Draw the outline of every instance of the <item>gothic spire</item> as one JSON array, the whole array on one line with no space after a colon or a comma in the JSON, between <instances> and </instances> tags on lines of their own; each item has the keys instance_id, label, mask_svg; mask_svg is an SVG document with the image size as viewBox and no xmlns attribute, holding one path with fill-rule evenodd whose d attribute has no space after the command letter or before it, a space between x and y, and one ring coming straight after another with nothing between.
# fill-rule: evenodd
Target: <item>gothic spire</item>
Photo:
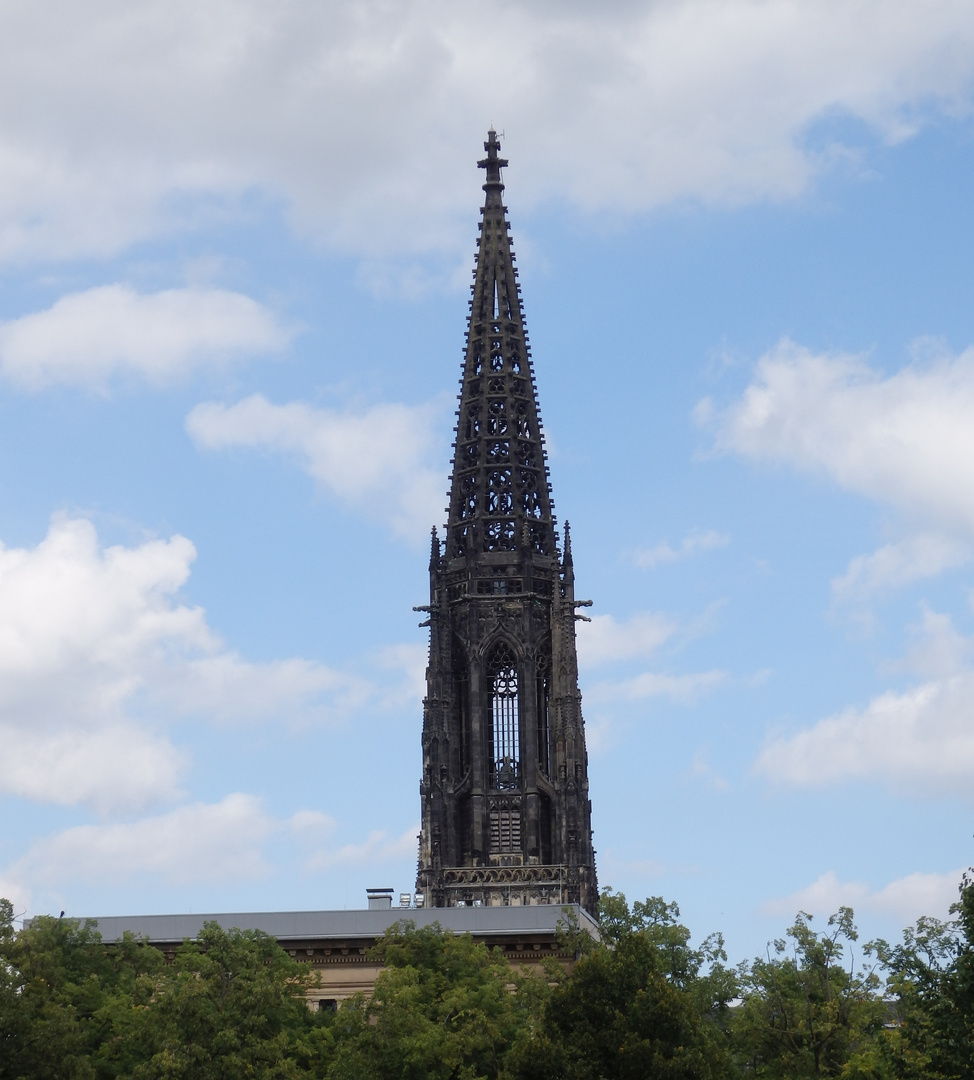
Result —
<instances>
[{"instance_id":1,"label":"gothic spire","mask_svg":"<svg viewBox=\"0 0 974 1080\"><path fill-rule=\"evenodd\" d=\"M576 609L589 603L575 600L570 536L566 527L564 560L559 558L537 399L505 206L497 134L490 130L480 167L486 170L485 194L468 323L444 552L434 531L431 541L429 605L416 609L428 613L430 644L423 726L422 814L417 889L431 907L484 904L580 904L593 915L598 903L585 744L575 647Z\"/></svg>"},{"instance_id":2,"label":"gothic spire","mask_svg":"<svg viewBox=\"0 0 974 1080\"><path fill-rule=\"evenodd\" d=\"M500 145L492 128L484 145L488 156L477 163L487 173L470 308L453 465L446 543L446 560L494 551L515 551L522 548L544 555L555 555L554 518L533 373L508 222L502 196L501 170L508 162L498 156Z\"/></svg>"}]
</instances>

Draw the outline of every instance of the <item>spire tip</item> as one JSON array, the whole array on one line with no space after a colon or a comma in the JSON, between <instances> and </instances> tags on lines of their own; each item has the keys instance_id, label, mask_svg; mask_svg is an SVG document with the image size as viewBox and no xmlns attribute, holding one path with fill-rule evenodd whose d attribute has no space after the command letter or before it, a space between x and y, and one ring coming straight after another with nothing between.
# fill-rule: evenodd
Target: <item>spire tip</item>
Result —
<instances>
[{"instance_id":1,"label":"spire tip","mask_svg":"<svg viewBox=\"0 0 974 1080\"><path fill-rule=\"evenodd\" d=\"M488 132L488 139L483 144L488 157L477 162L479 167L487 170L487 181L484 187L485 191L495 190L499 192L504 189L504 185L500 177L500 169L508 166L508 161L499 157L498 153L501 148L500 143L497 138L497 134L492 125Z\"/></svg>"}]
</instances>

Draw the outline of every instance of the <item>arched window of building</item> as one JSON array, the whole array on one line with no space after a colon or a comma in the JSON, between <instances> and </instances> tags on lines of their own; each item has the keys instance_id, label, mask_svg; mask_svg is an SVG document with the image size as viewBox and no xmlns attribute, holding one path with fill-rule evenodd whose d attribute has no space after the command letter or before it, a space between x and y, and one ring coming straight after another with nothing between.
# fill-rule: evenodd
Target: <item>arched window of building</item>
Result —
<instances>
[{"instance_id":1,"label":"arched window of building","mask_svg":"<svg viewBox=\"0 0 974 1080\"><path fill-rule=\"evenodd\" d=\"M490 701L491 739L491 786L496 789L516 789L519 785L520 763L518 669L516 657L508 645L501 643L494 650L489 659L486 672Z\"/></svg>"}]
</instances>

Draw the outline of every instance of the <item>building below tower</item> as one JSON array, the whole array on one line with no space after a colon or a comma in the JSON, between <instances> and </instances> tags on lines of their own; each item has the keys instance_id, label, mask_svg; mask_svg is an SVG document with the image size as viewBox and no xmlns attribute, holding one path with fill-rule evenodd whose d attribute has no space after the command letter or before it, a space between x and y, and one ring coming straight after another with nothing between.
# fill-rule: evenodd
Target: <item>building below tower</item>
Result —
<instances>
[{"instance_id":1,"label":"building below tower","mask_svg":"<svg viewBox=\"0 0 974 1080\"><path fill-rule=\"evenodd\" d=\"M370 893L389 893L388 900L370 895L369 910L266 912L102 917L92 920L109 950L128 933L156 947L171 961L182 942L195 939L207 922L217 922L224 930L258 930L271 935L294 960L308 964L318 977L307 998L313 1009L333 1009L357 993L371 994L384 963L371 949L403 919L419 929L436 926L455 934L469 933L473 940L499 952L513 969L542 974L545 962L555 960L567 973L576 959L564 931L576 929L599 941L598 925L583 910L458 910L437 912L411 906L409 894L401 894L399 906L392 906L392 890L370 890ZM69 920L81 926L88 920Z\"/></svg>"}]
</instances>

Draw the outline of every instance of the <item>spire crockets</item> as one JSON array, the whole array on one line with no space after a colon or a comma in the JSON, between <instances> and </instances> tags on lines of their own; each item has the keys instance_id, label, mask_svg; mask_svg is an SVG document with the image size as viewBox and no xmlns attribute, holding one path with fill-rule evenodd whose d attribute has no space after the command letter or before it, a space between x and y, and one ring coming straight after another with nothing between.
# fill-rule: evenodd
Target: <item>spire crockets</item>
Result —
<instances>
[{"instance_id":1,"label":"spire crockets","mask_svg":"<svg viewBox=\"0 0 974 1080\"><path fill-rule=\"evenodd\" d=\"M492 129L485 144L488 156L477 164L487 170L486 194L477 252L453 466L446 551L447 559L485 552L515 551L522 547L540 554L555 554L554 523L534 380L506 211L501 199L504 186L499 172L508 162L498 157L499 143Z\"/></svg>"},{"instance_id":2,"label":"spire crockets","mask_svg":"<svg viewBox=\"0 0 974 1080\"><path fill-rule=\"evenodd\" d=\"M422 822L417 887L428 905L578 903L594 914L598 897L575 644L576 609L589 603L574 600L574 571L566 526L565 561L560 561L534 381L502 192L500 145L491 129L480 165L487 173L460 397L445 548L442 552L434 530L431 547L429 607L430 650L423 728Z\"/></svg>"}]
</instances>

